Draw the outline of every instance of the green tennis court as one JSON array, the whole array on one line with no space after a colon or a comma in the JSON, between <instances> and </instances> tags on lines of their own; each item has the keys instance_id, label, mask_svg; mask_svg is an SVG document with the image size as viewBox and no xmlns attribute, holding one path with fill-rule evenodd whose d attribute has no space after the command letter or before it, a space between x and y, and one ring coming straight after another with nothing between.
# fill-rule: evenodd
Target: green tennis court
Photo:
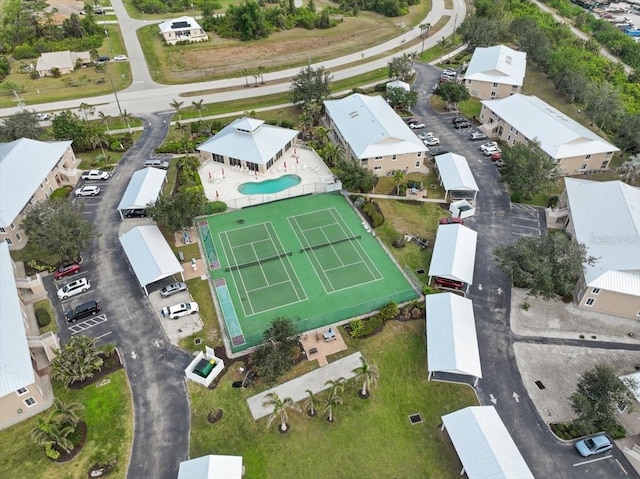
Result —
<instances>
[{"instance_id":1,"label":"green tennis court","mask_svg":"<svg viewBox=\"0 0 640 479\"><path fill-rule=\"evenodd\" d=\"M376 310L390 301L401 302L415 299L418 295L373 235L368 232L346 199L339 194L333 193L294 198L209 217L198 222L200 234L213 244L219 265L209 272L216 288L218 299L225 297L223 313L227 334L236 352L261 343L263 332L276 317L285 316L295 321L300 332L328 325Z\"/></svg>"}]
</instances>

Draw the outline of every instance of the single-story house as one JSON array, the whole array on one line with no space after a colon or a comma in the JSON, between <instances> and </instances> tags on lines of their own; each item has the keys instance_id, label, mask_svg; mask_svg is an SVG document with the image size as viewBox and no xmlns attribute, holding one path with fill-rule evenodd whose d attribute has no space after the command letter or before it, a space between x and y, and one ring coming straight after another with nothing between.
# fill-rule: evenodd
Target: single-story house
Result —
<instances>
[{"instance_id":1,"label":"single-story house","mask_svg":"<svg viewBox=\"0 0 640 479\"><path fill-rule=\"evenodd\" d=\"M423 143L381 96L370 97L362 94L354 94L342 99L324 101L326 115L325 119L333 135L333 139L344 148L346 158L353 160L361 166L369 169L379 176L385 175L394 170L414 171L420 169L426 156L427 149Z\"/></svg>"},{"instance_id":2,"label":"single-story house","mask_svg":"<svg viewBox=\"0 0 640 479\"><path fill-rule=\"evenodd\" d=\"M160 33L167 44L173 45L179 42L191 42L189 43L208 41L208 35L197 22L193 17L188 16L184 16L179 18L163 22L159 24Z\"/></svg>"},{"instance_id":3,"label":"single-story house","mask_svg":"<svg viewBox=\"0 0 640 479\"><path fill-rule=\"evenodd\" d=\"M428 380L439 379L451 381L470 383L475 386L482 375L473 308L472 300L448 292L444 293L425 295L425 306L427 337Z\"/></svg>"},{"instance_id":4,"label":"single-story house","mask_svg":"<svg viewBox=\"0 0 640 479\"><path fill-rule=\"evenodd\" d=\"M619 181L599 182L565 177L565 188L556 208L547 209L548 225L563 227L574 240L585 245L587 250L587 255L596 258L595 264L583 266L583 275L579 280L574 291L574 301L580 308L623 317L640 320L640 189L631 186Z\"/></svg>"},{"instance_id":5,"label":"single-story house","mask_svg":"<svg viewBox=\"0 0 640 479\"><path fill-rule=\"evenodd\" d=\"M0 240L0 429L3 429L35 415L51 406L53 399L47 369L56 349L60 347L58 338L52 331L41 336L32 309L25 306L21 295L46 298L46 292L41 278L38 274L33 278L25 278L23 269L18 267L11 259L7 242Z\"/></svg>"},{"instance_id":6,"label":"single-story house","mask_svg":"<svg viewBox=\"0 0 640 479\"><path fill-rule=\"evenodd\" d=\"M82 173L77 167L79 163L71 147L72 141L55 141L47 142L23 138L9 143L0 143L0 241L6 241L12 250L22 249L27 243L28 239L21 227L21 222L28 206L47 199L53 191L63 186L74 185Z\"/></svg>"},{"instance_id":7,"label":"single-story house","mask_svg":"<svg viewBox=\"0 0 640 479\"><path fill-rule=\"evenodd\" d=\"M37 60L36 66L36 70L41 77L53 75L52 70L53 68L57 68L60 74L68 74L74 71L78 65L87 65L91 63L90 53L88 51L82 52L60 51L62 52L50 52L42 53Z\"/></svg>"},{"instance_id":8,"label":"single-story house","mask_svg":"<svg viewBox=\"0 0 640 479\"><path fill-rule=\"evenodd\" d=\"M155 203L161 192L163 186L166 181L166 171L156 168L148 167L137 171L133 174L117 208L122 220L125 211L137 209L146 209L151 204Z\"/></svg>"},{"instance_id":9,"label":"single-story house","mask_svg":"<svg viewBox=\"0 0 640 479\"><path fill-rule=\"evenodd\" d=\"M570 175L603 170L607 169L614 153L618 148L558 110L535 96L516 94L504 99L482 101L480 119L483 124L481 128L487 135L501 139L510 145L537 141L544 152L557 162L561 174Z\"/></svg>"},{"instance_id":10,"label":"single-story house","mask_svg":"<svg viewBox=\"0 0 640 479\"><path fill-rule=\"evenodd\" d=\"M202 153L208 153L211 160L225 165L242 167L254 171L263 173L269 170L275 162L293 148L299 132L295 130L270 125L261 120L244 117L235 120L209 139L196 148Z\"/></svg>"},{"instance_id":11,"label":"single-story house","mask_svg":"<svg viewBox=\"0 0 640 479\"><path fill-rule=\"evenodd\" d=\"M434 157L437 168L439 181L445 190L445 199L456 200L463 199L474 201L478 193L479 189L467 161L465 157L454 153L448 153Z\"/></svg>"},{"instance_id":12,"label":"single-story house","mask_svg":"<svg viewBox=\"0 0 640 479\"><path fill-rule=\"evenodd\" d=\"M521 91L526 71L526 53L517 51L503 45L488 47L476 47L462 81L470 95L484 100L505 98Z\"/></svg>"},{"instance_id":13,"label":"single-story house","mask_svg":"<svg viewBox=\"0 0 640 479\"><path fill-rule=\"evenodd\" d=\"M208 455L181 462L179 468L178 479L241 479L244 473L243 456Z\"/></svg>"},{"instance_id":14,"label":"single-story house","mask_svg":"<svg viewBox=\"0 0 640 479\"><path fill-rule=\"evenodd\" d=\"M471 406L440 417L442 421L442 430L446 429L461 462L463 466L461 474L466 474L469 479L534 479L533 475L497 412L494 406Z\"/></svg>"},{"instance_id":15,"label":"single-story house","mask_svg":"<svg viewBox=\"0 0 640 479\"><path fill-rule=\"evenodd\" d=\"M182 281L184 281L183 269L158 227L154 225L137 226L119 237L120 242L143 291L148 295L148 286L165 278L179 274Z\"/></svg>"}]
</instances>

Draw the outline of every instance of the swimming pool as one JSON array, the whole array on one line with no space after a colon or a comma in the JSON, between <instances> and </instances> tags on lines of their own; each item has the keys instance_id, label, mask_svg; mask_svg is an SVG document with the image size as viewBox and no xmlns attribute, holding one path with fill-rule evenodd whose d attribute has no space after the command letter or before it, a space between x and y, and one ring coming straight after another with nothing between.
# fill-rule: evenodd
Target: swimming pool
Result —
<instances>
[{"instance_id":1,"label":"swimming pool","mask_svg":"<svg viewBox=\"0 0 640 479\"><path fill-rule=\"evenodd\" d=\"M245 195L264 194L270 194L282 191L299 184L302 180L298 175L288 174L275 179L271 179L259 182L249 182L239 185L238 190L241 193Z\"/></svg>"}]
</instances>

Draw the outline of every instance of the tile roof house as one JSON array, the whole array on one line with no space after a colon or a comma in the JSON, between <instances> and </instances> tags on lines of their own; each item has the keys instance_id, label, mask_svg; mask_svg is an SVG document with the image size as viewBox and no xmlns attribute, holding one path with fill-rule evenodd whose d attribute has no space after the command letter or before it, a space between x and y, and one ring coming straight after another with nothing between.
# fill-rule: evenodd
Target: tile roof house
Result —
<instances>
[{"instance_id":1,"label":"tile roof house","mask_svg":"<svg viewBox=\"0 0 640 479\"><path fill-rule=\"evenodd\" d=\"M385 175L393 170L415 171L421 168L426 155L427 149L423 143L381 96L372 97L359 94L354 94L342 99L324 101L326 113L326 121L333 134L334 140L344 148L346 157L371 170L378 175Z\"/></svg>"},{"instance_id":2,"label":"tile roof house","mask_svg":"<svg viewBox=\"0 0 640 479\"><path fill-rule=\"evenodd\" d=\"M11 249L21 249L27 244L27 238L20 226L23 214L29 205L46 199L54 190L66 185L75 185L82 172L76 168L79 164L71 147L72 141L56 141L46 142L23 138L9 143L0 143L0 241L7 241Z\"/></svg>"},{"instance_id":3,"label":"tile roof house","mask_svg":"<svg viewBox=\"0 0 640 479\"><path fill-rule=\"evenodd\" d=\"M482 123L481 130L492 137L497 137L510 145L534 141L538 141L542 150L558 163L561 174L570 175L607 169L614 153L618 148L558 110L535 96L516 94L504 99L483 101L480 116Z\"/></svg>"},{"instance_id":4,"label":"tile roof house","mask_svg":"<svg viewBox=\"0 0 640 479\"><path fill-rule=\"evenodd\" d=\"M24 303L22 297L36 294L46 298L46 292L40 277L30 278L22 278L23 274L11 258L8 245L5 241L0 241L0 429L3 429L34 415L49 407L53 401L48 376L44 371L59 345L58 337L50 332L40 336L33 312L33 307Z\"/></svg>"},{"instance_id":5,"label":"tile roof house","mask_svg":"<svg viewBox=\"0 0 640 479\"><path fill-rule=\"evenodd\" d=\"M496 99L505 98L521 91L526 71L526 53L516 51L502 45L490 47L477 47L474 52L463 78L463 83L470 95L482 99Z\"/></svg>"},{"instance_id":6,"label":"tile roof house","mask_svg":"<svg viewBox=\"0 0 640 479\"><path fill-rule=\"evenodd\" d=\"M91 63L90 53L88 51L84 52L78 52L63 51L59 52L50 52L42 53L38 59L36 65L36 70L41 77L53 75L52 70L54 68L58 68L60 74L68 74L74 71L78 63L82 65L86 65Z\"/></svg>"},{"instance_id":7,"label":"tile roof house","mask_svg":"<svg viewBox=\"0 0 640 479\"><path fill-rule=\"evenodd\" d=\"M257 119L244 117L235 120L212 137L197 147L198 151L210 154L212 161L227 165L245 167L252 171L265 172L271 168L279 158L294 146L294 142L298 135L298 131L267 124L263 121Z\"/></svg>"},{"instance_id":8,"label":"tile roof house","mask_svg":"<svg viewBox=\"0 0 640 479\"><path fill-rule=\"evenodd\" d=\"M193 17L188 16L184 16L179 18L166 21L159 24L160 33L167 44L172 45L181 42L188 42L192 43L205 41L209 40L207 33L202 28Z\"/></svg>"},{"instance_id":9,"label":"tile roof house","mask_svg":"<svg viewBox=\"0 0 640 479\"><path fill-rule=\"evenodd\" d=\"M594 265L584 265L583 274L574 291L574 299L578 307L603 313L640 320L640 189L618 181L599 182L565 177L565 190L559 200L558 208L547 209L548 226L564 227L574 240L585 245L588 255L597 259Z\"/></svg>"}]
</instances>

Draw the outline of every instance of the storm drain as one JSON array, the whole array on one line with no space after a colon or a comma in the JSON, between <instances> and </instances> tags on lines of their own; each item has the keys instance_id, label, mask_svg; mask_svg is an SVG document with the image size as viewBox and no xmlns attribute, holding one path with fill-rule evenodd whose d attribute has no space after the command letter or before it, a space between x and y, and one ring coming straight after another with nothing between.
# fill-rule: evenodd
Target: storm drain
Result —
<instances>
[{"instance_id":1,"label":"storm drain","mask_svg":"<svg viewBox=\"0 0 640 479\"><path fill-rule=\"evenodd\" d=\"M194 344L196 345L200 345L202 343L202 339L200 338L195 338L194 340Z\"/></svg>"},{"instance_id":2,"label":"storm drain","mask_svg":"<svg viewBox=\"0 0 640 479\"><path fill-rule=\"evenodd\" d=\"M539 381L535 381L536 386L541 390L544 390L545 388L544 384L541 381L537 380Z\"/></svg>"},{"instance_id":3,"label":"storm drain","mask_svg":"<svg viewBox=\"0 0 640 479\"><path fill-rule=\"evenodd\" d=\"M423 421L421 414L417 413L413 413L415 414L410 414L408 417L410 421L411 425L414 425L422 423Z\"/></svg>"}]
</instances>

